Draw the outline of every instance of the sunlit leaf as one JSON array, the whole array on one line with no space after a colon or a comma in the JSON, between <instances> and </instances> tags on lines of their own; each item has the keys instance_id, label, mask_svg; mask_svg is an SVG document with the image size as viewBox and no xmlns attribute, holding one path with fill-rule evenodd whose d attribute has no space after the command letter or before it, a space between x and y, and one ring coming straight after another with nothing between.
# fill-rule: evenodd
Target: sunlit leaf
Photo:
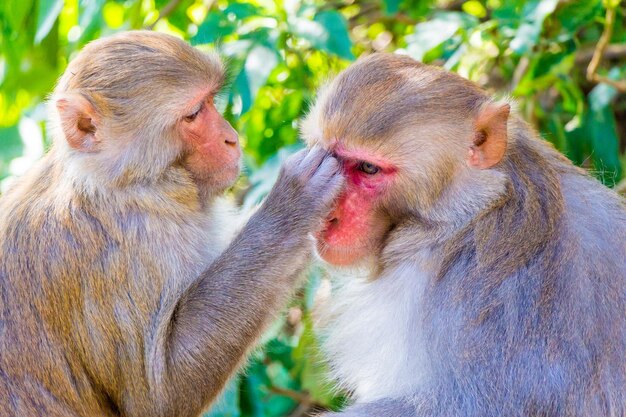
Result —
<instances>
[{"instance_id":1,"label":"sunlit leaf","mask_svg":"<svg viewBox=\"0 0 626 417\"><path fill-rule=\"evenodd\" d=\"M245 62L244 68L246 72L250 87L251 100L254 100L260 87L266 84L267 79L272 71L278 63L278 57L275 51L262 45L257 45L250 50Z\"/></svg>"},{"instance_id":2,"label":"sunlit leaf","mask_svg":"<svg viewBox=\"0 0 626 417\"><path fill-rule=\"evenodd\" d=\"M542 29L545 18L554 11L558 3L558 0L530 0L524 4L524 8L522 14L522 19L515 36L510 44L510 48L517 54L522 54L527 52L532 49L537 42Z\"/></svg>"},{"instance_id":3,"label":"sunlit leaf","mask_svg":"<svg viewBox=\"0 0 626 417\"><path fill-rule=\"evenodd\" d=\"M81 0L79 10L79 27L81 30L80 37L76 40L79 45L83 44L94 38L104 25L104 15L103 10L106 0Z\"/></svg>"},{"instance_id":4,"label":"sunlit leaf","mask_svg":"<svg viewBox=\"0 0 626 417\"><path fill-rule=\"evenodd\" d=\"M23 24L24 20L28 15L31 11L33 4L34 0L29 0L9 1L11 0L3 2L5 3L1 6L0 6L3 13L6 17L12 29L18 31L23 29Z\"/></svg>"},{"instance_id":5,"label":"sunlit leaf","mask_svg":"<svg viewBox=\"0 0 626 417\"><path fill-rule=\"evenodd\" d=\"M354 56L351 50L352 44L348 33L346 21L341 14L335 11L323 11L315 15L312 21L305 18L294 18L291 22L291 29L294 33L310 42L315 47L334 54L345 59L353 60Z\"/></svg>"},{"instance_id":6,"label":"sunlit leaf","mask_svg":"<svg viewBox=\"0 0 626 417\"><path fill-rule=\"evenodd\" d=\"M104 20L108 26L114 29L120 28L124 23L124 7L120 4L109 2L104 5L103 14Z\"/></svg>"},{"instance_id":7,"label":"sunlit leaf","mask_svg":"<svg viewBox=\"0 0 626 417\"><path fill-rule=\"evenodd\" d=\"M210 12L206 17L203 23L198 28L197 34L193 37L192 37L190 41L192 45L205 44L213 43L225 36L233 33L236 29L236 25L228 20L222 12Z\"/></svg>"},{"instance_id":8,"label":"sunlit leaf","mask_svg":"<svg viewBox=\"0 0 626 417\"><path fill-rule=\"evenodd\" d=\"M482 3L476 0L471 0L465 2L462 6L462 10L471 15L481 18L485 17L487 15L487 11Z\"/></svg>"},{"instance_id":9,"label":"sunlit leaf","mask_svg":"<svg viewBox=\"0 0 626 417\"><path fill-rule=\"evenodd\" d=\"M439 13L430 20L426 22L417 24L413 34L406 36L407 46L407 52L415 59L422 60L427 53L455 35L460 28L468 21L469 16L458 12L450 12L448 13Z\"/></svg>"},{"instance_id":10,"label":"sunlit leaf","mask_svg":"<svg viewBox=\"0 0 626 417\"><path fill-rule=\"evenodd\" d=\"M48 34L52 28L63 7L64 0L46 0L44 1L39 1L38 4L37 21L36 26L37 28L34 40L35 44L39 44Z\"/></svg>"}]
</instances>

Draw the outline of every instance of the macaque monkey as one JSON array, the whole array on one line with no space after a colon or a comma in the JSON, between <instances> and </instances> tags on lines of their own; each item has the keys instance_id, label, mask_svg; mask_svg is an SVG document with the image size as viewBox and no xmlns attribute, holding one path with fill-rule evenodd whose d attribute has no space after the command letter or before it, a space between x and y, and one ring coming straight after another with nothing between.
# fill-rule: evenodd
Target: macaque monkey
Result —
<instances>
[{"instance_id":1,"label":"macaque monkey","mask_svg":"<svg viewBox=\"0 0 626 417\"><path fill-rule=\"evenodd\" d=\"M213 100L225 77L219 58L201 52L171 36L148 32L130 32L92 42L71 62L51 97L54 144L49 153L0 200L0 416L85 417L106 416L177 417L198 416L212 401L245 358L253 343L289 296L314 247L310 235L320 228L343 181L337 160L322 149L301 152L287 161L271 194L229 244L237 222L219 195L237 179L241 154L237 134L214 108Z\"/></svg>"},{"instance_id":2,"label":"macaque monkey","mask_svg":"<svg viewBox=\"0 0 626 417\"><path fill-rule=\"evenodd\" d=\"M302 127L307 142L333 152L342 164L347 183L318 238L317 252L340 276L321 312L321 334L334 376L354 397L355 403L338 416L346 417L539 417L626 417L626 212L623 200L560 155L515 114L507 103L496 101L473 83L441 69L424 65L405 56L380 54L362 59L337 77L321 94Z\"/></svg>"}]
</instances>

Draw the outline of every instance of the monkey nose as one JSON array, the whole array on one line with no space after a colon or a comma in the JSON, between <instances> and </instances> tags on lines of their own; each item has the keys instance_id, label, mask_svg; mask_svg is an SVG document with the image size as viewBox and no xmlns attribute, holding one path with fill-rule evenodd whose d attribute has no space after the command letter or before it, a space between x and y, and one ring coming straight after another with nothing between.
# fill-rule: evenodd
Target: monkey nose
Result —
<instances>
[{"instance_id":1,"label":"monkey nose","mask_svg":"<svg viewBox=\"0 0 626 417\"><path fill-rule=\"evenodd\" d=\"M238 135L234 134L235 135L228 135L225 139L225 143L228 145L236 145L238 142Z\"/></svg>"},{"instance_id":2,"label":"monkey nose","mask_svg":"<svg viewBox=\"0 0 626 417\"><path fill-rule=\"evenodd\" d=\"M336 217L331 215L331 216L328 217L326 221L328 226L332 226L336 225L339 221L340 220Z\"/></svg>"}]
</instances>

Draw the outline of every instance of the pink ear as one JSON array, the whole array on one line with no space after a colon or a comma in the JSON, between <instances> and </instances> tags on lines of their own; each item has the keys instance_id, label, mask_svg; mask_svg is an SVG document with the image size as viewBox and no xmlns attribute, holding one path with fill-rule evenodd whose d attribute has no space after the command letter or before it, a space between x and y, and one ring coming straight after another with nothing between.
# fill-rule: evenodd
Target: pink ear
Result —
<instances>
[{"instance_id":1,"label":"pink ear","mask_svg":"<svg viewBox=\"0 0 626 417\"><path fill-rule=\"evenodd\" d=\"M67 142L71 148L84 152L98 152L100 140L96 129L97 123L97 117L94 109L90 102L80 95L76 94L68 94L57 98L55 103L60 116L61 126Z\"/></svg>"},{"instance_id":2,"label":"pink ear","mask_svg":"<svg viewBox=\"0 0 626 417\"><path fill-rule=\"evenodd\" d=\"M480 169L485 169L490 168L500 162L505 153L508 141L507 124L510 111L510 105L505 103L489 103L480 112L477 117L474 126L474 133L468 154L468 164L473 167Z\"/></svg>"}]
</instances>

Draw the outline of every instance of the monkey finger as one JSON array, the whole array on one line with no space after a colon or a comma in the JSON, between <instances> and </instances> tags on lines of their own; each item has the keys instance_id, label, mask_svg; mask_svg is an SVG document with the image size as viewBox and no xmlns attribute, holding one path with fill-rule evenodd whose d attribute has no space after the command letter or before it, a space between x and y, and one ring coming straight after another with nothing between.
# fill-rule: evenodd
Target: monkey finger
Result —
<instances>
[{"instance_id":1,"label":"monkey finger","mask_svg":"<svg viewBox=\"0 0 626 417\"><path fill-rule=\"evenodd\" d=\"M346 180L345 180L344 176L339 173L337 173L331 177L328 183L326 188L326 192L323 196L323 201L324 205L328 207L332 206L334 202L340 194L344 188Z\"/></svg>"},{"instance_id":2,"label":"monkey finger","mask_svg":"<svg viewBox=\"0 0 626 417\"><path fill-rule=\"evenodd\" d=\"M308 155L309 151L306 147L289 156L286 160L283 165L283 168L292 167L297 167L301 165L303 161L306 157Z\"/></svg>"},{"instance_id":3,"label":"monkey finger","mask_svg":"<svg viewBox=\"0 0 626 417\"><path fill-rule=\"evenodd\" d=\"M308 179L312 177L316 172L325 159L330 155L327 150L317 145L313 146L315 147L310 148L309 152L304 159L301 164L302 174L304 178Z\"/></svg>"},{"instance_id":4,"label":"monkey finger","mask_svg":"<svg viewBox=\"0 0 626 417\"><path fill-rule=\"evenodd\" d=\"M317 194L321 195L323 200L333 200L343 186L345 180L340 169L340 164L338 160L331 156L329 156L323 160L311 181L312 190Z\"/></svg>"},{"instance_id":5,"label":"monkey finger","mask_svg":"<svg viewBox=\"0 0 626 417\"><path fill-rule=\"evenodd\" d=\"M333 175L337 173L341 173L341 165L337 158L327 153L321 161L318 166L315 173L315 177L324 180L330 179Z\"/></svg>"}]
</instances>

